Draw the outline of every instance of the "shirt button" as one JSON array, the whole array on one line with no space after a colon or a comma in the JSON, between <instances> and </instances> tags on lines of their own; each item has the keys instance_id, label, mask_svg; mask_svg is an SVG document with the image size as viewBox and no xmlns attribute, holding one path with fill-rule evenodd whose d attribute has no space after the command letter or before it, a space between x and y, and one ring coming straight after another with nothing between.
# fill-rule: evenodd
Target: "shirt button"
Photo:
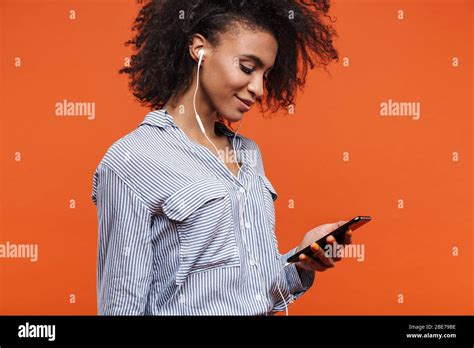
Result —
<instances>
[{"instance_id":1,"label":"shirt button","mask_svg":"<svg viewBox=\"0 0 474 348\"><path fill-rule=\"evenodd\" d=\"M254 266L256 263L252 258L250 261L250 265Z\"/></svg>"},{"instance_id":2,"label":"shirt button","mask_svg":"<svg viewBox=\"0 0 474 348\"><path fill-rule=\"evenodd\" d=\"M248 221L247 223L246 221L245 226L247 229L250 229L251 225Z\"/></svg>"},{"instance_id":3,"label":"shirt button","mask_svg":"<svg viewBox=\"0 0 474 348\"><path fill-rule=\"evenodd\" d=\"M240 187L239 190L242 194L243 193L245 192L245 189L242 187Z\"/></svg>"},{"instance_id":4,"label":"shirt button","mask_svg":"<svg viewBox=\"0 0 474 348\"><path fill-rule=\"evenodd\" d=\"M185 300L183 295L182 294L179 298L179 303L182 304L186 301L183 300Z\"/></svg>"},{"instance_id":5,"label":"shirt button","mask_svg":"<svg viewBox=\"0 0 474 348\"><path fill-rule=\"evenodd\" d=\"M261 296L262 295L258 294L254 297L259 301L261 300Z\"/></svg>"}]
</instances>

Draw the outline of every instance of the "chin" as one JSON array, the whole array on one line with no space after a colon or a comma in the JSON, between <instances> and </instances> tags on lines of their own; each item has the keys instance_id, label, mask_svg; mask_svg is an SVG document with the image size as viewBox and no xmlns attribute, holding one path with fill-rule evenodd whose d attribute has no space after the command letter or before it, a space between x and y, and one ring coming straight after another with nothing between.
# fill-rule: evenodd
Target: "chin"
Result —
<instances>
[{"instance_id":1,"label":"chin","mask_svg":"<svg viewBox=\"0 0 474 348\"><path fill-rule=\"evenodd\" d=\"M235 117L231 117L225 118L231 122L238 122L243 118L244 114L245 113L240 113L240 114L233 116Z\"/></svg>"},{"instance_id":2,"label":"chin","mask_svg":"<svg viewBox=\"0 0 474 348\"><path fill-rule=\"evenodd\" d=\"M243 117L245 113L238 110L234 110L236 111L222 113L222 118L226 121L235 122L239 122Z\"/></svg>"}]
</instances>

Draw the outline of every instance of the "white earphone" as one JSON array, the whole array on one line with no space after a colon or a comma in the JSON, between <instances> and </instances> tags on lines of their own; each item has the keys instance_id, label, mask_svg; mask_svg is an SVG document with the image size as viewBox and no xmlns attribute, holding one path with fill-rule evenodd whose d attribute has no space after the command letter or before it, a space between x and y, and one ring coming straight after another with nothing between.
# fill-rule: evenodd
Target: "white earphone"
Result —
<instances>
[{"instance_id":1,"label":"white earphone","mask_svg":"<svg viewBox=\"0 0 474 348\"><path fill-rule=\"evenodd\" d=\"M200 49L198 52L199 60L199 65L201 64L202 58L204 55L204 49Z\"/></svg>"},{"instance_id":2,"label":"white earphone","mask_svg":"<svg viewBox=\"0 0 474 348\"><path fill-rule=\"evenodd\" d=\"M202 61L204 54L204 50L202 49L200 49L198 53L199 57L198 68L198 74L196 90L194 96L194 103L193 103L197 121L198 121L199 126L203 134L206 135L204 126L203 125L199 115L198 114L196 110L195 103L195 99L197 90L199 86L199 71Z\"/></svg>"},{"instance_id":3,"label":"white earphone","mask_svg":"<svg viewBox=\"0 0 474 348\"><path fill-rule=\"evenodd\" d=\"M193 100L193 105L197 122L202 132L210 143L213 145L219 157L223 162L225 166L225 161L221 159L220 152L214 144L208 137L199 115L197 112L195 102L197 92L199 85L199 77L200 67L202 63L202 60L205 54L204 49L200 49L198 52L199 59L198 63L197 80L196 87ZM287 317L288 315L288 306L279 286L278 281L277 282L277 287L281 297L283 300L285 307ZM241 126L243 121L242 121L234 135L232 143L235 159L236 155L234 143L236 135ZM287 262L279 271L278 276L278 280L280 280L281 272L282 269L289 265ZM239 219L242 226L243 220L242 214L239 213ZM236 162L239 168L240 173L241 167L237 160ZM247 194L245 197L244 204L247 198ZM245 242L244 243L248 249ZM261 276L263 280L263 276L261 275Z\"/></svg>"},{"instance_id":4,"label":"white earphone","mask_svg":"<svg viewBox=\"0 0 474 348\"><path fill-rule=\"evenodd\" d=\"M195 102L197 91L199 87L200 65L201 67L203 56L204 58L205 53L204 49L200 49L198 52L199 59L198 63L197 80L196 87L193 100L193 105L195 113L195 116L201 131L205 136L209 142L213 145L220 159L222 160L221 156L219 151L215 145L208 137L199 115L197 112ZM243 122L243 118L241 123L240 123L238 128L234 135L232 143L232 145L235 155L235 146L234 144L236 135L238 132ZM239 164L237 160L236 162L237 166L239 167L239 171L241 170L241 166Z\"/></svg>"}]
</instances>

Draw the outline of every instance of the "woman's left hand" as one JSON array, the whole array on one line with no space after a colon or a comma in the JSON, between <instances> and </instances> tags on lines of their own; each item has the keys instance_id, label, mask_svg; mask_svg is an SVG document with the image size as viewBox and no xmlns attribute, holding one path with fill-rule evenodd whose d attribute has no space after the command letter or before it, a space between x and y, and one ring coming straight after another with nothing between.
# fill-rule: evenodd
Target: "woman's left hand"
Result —
<instances>
[{"instance_id":1,"label":"woman's left hand","mask_svg":"<svg viewBox=\"0 0 474 348\"><path fill-rule=\"evenodd\" d=\"M336 223L326 224L317 227L307 232L302 242L298 247L296 253L311 244L311 247L314 253L314 257L309 257L304 254L300 254L300 262L295 263L297 267L312 271L324 272L329 268L333 268L336 262L340 261L341 257L326 257L325 252L315 241L328 234L347 222L348 221L340 221ZM332 245L333 250L340 247L333 236L328 236L326 239L328 244ZM345 234L344 245L352 243L352 231L349 229Z\"/></svg>"}]
</instances>

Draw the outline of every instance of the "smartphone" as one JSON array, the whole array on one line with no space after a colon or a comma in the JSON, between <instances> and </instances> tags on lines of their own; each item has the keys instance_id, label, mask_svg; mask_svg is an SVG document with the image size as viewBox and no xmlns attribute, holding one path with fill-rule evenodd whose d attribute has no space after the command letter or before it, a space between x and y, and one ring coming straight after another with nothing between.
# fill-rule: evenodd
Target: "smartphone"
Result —
<instances>
[{"instance_id":1,"label":"smartphone","mask_svg":"<svg viewBox=\"0 0 474 348\"><path fill-rule=\"evenodd\" d=\"M371 216L358 216L341 226L317 240L316 243L324 250L327 244L326 238L331 235L335 238L338 244L344 244L345 233L350 229L353 231L357 229L371 220ZM299 255L303 253L310 257L315 255L310 245L305 248L295 254L286 260L290 263L299 262Z\"/></svg>"}]
</instances>

